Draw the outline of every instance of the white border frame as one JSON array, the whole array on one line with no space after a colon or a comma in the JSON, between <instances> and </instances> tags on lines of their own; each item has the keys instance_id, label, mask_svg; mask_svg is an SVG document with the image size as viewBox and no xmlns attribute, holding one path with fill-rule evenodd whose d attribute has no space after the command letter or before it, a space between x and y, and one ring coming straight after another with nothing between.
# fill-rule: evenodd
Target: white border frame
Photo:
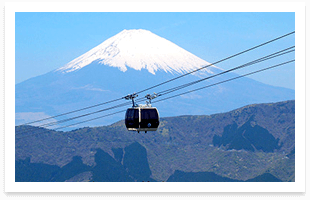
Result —
<instances>
[{"instance_id":1,"label":"white border frame","mask_svg":"<svg viewBox=\"0 0 310 200\"><path fill-rule=\"evenodd\" d=\"M125 2L106 2L100 3L96 2L82 3L78 2L52 3L22 3L6 3L5 6L5 192L213 192L301 192L305 192L305 130L305 41L305 5L304 3L270 2L249 3L243 2L221 2L217 3L211 2ZM129 12L152 12L156 11L165 12L251 12L295 12L295 41L296 47L295 60L295 91L296 99L295 103L296 107L295 130L295 162L295 182L271 183L245 183L241 182L233 183L220 183L216 182L196 183L170 183L166 182L130 183L108 183L104 182L100 183L43 183L35 182L27 183L15 182L15 149L15 53L15 12Z\"/></svg>"}]
</instances>

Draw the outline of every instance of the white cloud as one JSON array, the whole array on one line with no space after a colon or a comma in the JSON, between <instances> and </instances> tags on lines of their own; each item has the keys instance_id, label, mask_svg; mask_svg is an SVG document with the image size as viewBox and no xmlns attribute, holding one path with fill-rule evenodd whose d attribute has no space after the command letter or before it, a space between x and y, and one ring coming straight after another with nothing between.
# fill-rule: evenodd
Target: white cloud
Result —
<instances>
[{"instance_id":1,"label":"white cloud","mask_svg":"<svg viewBox=\"0 0 310 200\"><path fill-rule=\"evenodd\" d=\"M46 114L43 112L23 112L19 113L15 113L15 124L18 125L19 125L35 121L51 117L51 116ZM52 118L47 120L46 120L32 124L30 125L40 126L40 125L52 122L56 122L58 121Z\"/></svg>"}]
</instances>

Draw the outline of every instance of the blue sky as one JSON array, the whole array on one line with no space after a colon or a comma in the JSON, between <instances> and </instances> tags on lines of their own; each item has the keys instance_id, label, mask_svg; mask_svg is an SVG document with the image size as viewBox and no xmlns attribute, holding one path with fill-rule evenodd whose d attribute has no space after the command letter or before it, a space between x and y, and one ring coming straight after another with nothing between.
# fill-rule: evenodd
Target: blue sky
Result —
<instances>
[{"instance_id":1,"label":"blue sky","mask_svg":"<svg viewBox=\"0 0 310 200\"><path fill-rule=\"evenodd\" d=\"M206 13L200 12L173 12L169 13L157 12L149 13L114 12L97 13L93 12L87 13L61 12L26 12L24 13L16 13L15 18L15 70L15 83L19 83L25 80L48 72L61 67L124 29L146 29L173 42L186 50L211 63L264 42L295 30L295 13L286 13L276 12L272 13L262 12L253 13L223 12ZM294 63L250 77L265 83L295 89L295 74ZM292 46L296 42L293 35L282 40L242 56L217 65L224 69L228 69L276 51ZM294 53L290 56L282 57L276 61L268 63L264 67L294 58ZM241 74L255 70L260 66L238 72Z\"/></svg>"}]
</instances>

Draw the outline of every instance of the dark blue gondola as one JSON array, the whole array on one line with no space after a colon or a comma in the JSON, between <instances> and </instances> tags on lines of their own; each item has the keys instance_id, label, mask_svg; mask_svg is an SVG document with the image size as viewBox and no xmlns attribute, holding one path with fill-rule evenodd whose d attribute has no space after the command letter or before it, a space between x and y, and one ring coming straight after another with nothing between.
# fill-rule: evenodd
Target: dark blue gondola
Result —
<instances>
[{"instance_id":1,"label":"dark blue gondola","mask_svg":"<svg viewBox=\"0 0 310 200\"><path fill-rule=\"evenodd\" d=\"M158 111L156 107L152 107L150 103L152 99L156 97L156 96L147 95L146 97L150 100L148 101L146 105L138 105L134 103L134 98L138 96L139 95L134 94L133 95L129 95L125 97L127 100L131 99L133 103L133 107L132 108L128 108L125 115L125 123L127 130L132 131L137 131L138 133L141 131L146 131L144 132L151 131L156 131L159 125L159 115Z\"/></svg>"}]
</instances>

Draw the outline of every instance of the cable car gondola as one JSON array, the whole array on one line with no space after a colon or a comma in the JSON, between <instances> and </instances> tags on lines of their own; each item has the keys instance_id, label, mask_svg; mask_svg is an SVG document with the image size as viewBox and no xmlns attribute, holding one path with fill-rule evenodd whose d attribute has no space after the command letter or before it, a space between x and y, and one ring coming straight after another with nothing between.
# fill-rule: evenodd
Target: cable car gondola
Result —
<instances>
[{"instance_id":1,"label":"cable car gondola","mask_svg":"<svg viewBox=\"0 0 310 200\"><path fill-rule=\"evenodd\" d=\"M127 130L132 131L137 131L138 133L141 131L145 131L145 133L148 131L156 131L159 125L159 115L158 111L156 107L152 107L150 103L152 98L153 100L156 96L147 95L146 97L150 100L148 101L146 105L136 105L133 99L139 95L133 94L133 95L129 95L124 98L128 100L131 99L133 103L133 107L127 109L125 117L125 123Z\"/></svg>"}]
</instances>

